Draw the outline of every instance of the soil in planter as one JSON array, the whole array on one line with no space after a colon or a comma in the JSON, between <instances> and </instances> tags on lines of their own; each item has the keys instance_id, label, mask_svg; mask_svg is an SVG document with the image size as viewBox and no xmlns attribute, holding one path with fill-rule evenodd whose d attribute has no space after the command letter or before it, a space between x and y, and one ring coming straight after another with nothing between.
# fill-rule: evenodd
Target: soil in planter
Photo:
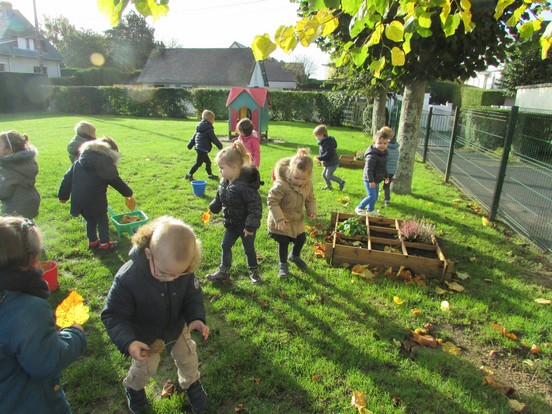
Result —
<instances>
[{"instance_id":1,"label":"soil in planter","mask_svg":"<svg viewBox=\"0 0 552 414\"><path fill-rule=\"evenodd\" d=\"M372 250L383 251L385 251L386 244L376 243L371 243L371 246Z\"/></svg>"},{"instance_id":2,"label":"soil in planter","mask_svg":"<svg viewBox=\"0 0 552 414\"><path fill-rule=\"evenodd\" d=\"M428 258L435 259L439 259L439 258L436 252L432 250L417 249L409 247L407 247L407 249L408 255Z\"/></svg>"},{"instance_id":3,"label":"soil in planter","mask_svg":"<svg viewBox=\"0 0 552 414\"><path fill-rule=\"evenodd\" d=\"M375 237L391 239L398 239L398 237L396 233L395 234L391 233L377 231L370 229L370 235L371 237Z\"/></svg>"}]
</instances>

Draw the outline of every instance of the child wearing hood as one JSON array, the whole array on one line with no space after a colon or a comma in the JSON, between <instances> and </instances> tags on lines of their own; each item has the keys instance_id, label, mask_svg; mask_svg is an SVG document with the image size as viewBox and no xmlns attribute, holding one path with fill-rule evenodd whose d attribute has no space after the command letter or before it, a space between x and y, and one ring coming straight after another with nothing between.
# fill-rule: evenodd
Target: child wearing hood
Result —
<instances>
[{"instance_id":1,"label":"child wearing hood","mask_svg":"<svg viewBox=\"0 0 552 414\"><path fill-rule=\"evenodd\" d=\"M215 159L222 175L215 199L210 204L209 208L211 212L217 214L222 210L224 219L225 233L221 244L222 252L221 263L217 271L205 277L209 280L227 280L230 276L230 270L232 263L232 247L240 237L247 258L249 278L255 285L262 282L254 244L257 230L259 228L262 215L262 204L259 192L260 182L259 171L251 163L251 156L241 142L235 142L231 146L220 151Z\"/></svg>"},{"instance_id":2,"label":"child wearing hood","mask_svg":"<svg viewBox=\"0 0 552 414\"><path fill-rule=\"evenodd\" d=\"M322 175L325 181L326 185L322 190L332 190L332 186L331 181L335 181L338 185L341 192L344 188L345 182L344 180L334 175L335 170L339 167L339 157L336 150L337 146L337 142L333 136L328 136L328 131L326 125L318 125L313 132L318 141L319 149L319 154L316 158L319 165L321 164L324 168Z\"/></svg>"},{"instance_id":3,"label":"child wearing hood","mask_svg":"<svg viewBox=\"0 0 552 414\"><path fill-rule=\"evenodd\" d=\"M2 214L7 215L19 215L29 219L33 219L38 216L40 201L40 195L35 186L36 177L38 173L38 165L36 161L37 149L29 143L29 137L14 130L0 133L0 199L2 202Z\"/></svg>"},{"instance_id":4,"label":"child wearing hood","mask_svg":"<svg viewBox=\"0 0 552 414\"><path fill-rule=\"evenodd\" d=\"M109 219L107 213L107 187L111 186L124 196L127 207L132 211L136 204L132 196L134 192L120 177L116 166L120 160L120 155L117 145L114 140L108 137L104 137L85 143L81 148L81 153L78 159L65 174L61 182L58 192L58 197L61 203L65 203L71 197L71 214L75 217L81 215L85 220L89 248L94 249L98 248L100 252L108 252L114 250L118 243L110 241L109 230Z\"/></svg>"},{"instance_id":5,"label":"child wearing hood","mask_svg":"<svg viewBox=\"0 0 552 414\"><path fill-rule=\"evenodd\" d=\"M67 149L71 163L74 163L78 158L80 154L80 147L85 143L96 139L96 127L91 123L87 121L83 120L77 123L74 127L75 135L68 144Z\"/></svg>"}]
</instances>

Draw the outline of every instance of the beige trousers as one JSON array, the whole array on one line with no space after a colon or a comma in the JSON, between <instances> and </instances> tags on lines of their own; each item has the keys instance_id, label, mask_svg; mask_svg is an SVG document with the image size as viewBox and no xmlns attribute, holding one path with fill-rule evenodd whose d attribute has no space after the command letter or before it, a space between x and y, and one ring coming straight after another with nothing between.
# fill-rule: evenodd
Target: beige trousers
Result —
<instances>
[{"instance_id":1,"label":"beige trousers","mask_svg":"<svg viewBox=\"0 0 552 414\"><path fill-rule=\"evenodd\" d=\"M177 369L179 385L185 390L196 381L200 378L198 357L196 350L196 344L192 339L185 326L184 330L172 348L171 353ZM147 361L142 362L134 359L123 382L124 387L136 390L141 390L148 384L150 377L155 375L160 361L160 354L152 354Z\"/></svg>"}]
</instances>

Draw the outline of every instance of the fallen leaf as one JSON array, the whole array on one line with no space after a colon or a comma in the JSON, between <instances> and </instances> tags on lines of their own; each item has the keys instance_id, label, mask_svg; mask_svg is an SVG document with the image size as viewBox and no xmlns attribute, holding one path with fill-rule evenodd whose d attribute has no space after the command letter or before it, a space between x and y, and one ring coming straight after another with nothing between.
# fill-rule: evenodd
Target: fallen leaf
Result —
<instances>
[{"instance_id":1,"label":"fallen leaf","mask_svg":"<svg viewBox=\"0 0 552 414\"><path fill-rule=\"evenodd\" d=\"M252 379L254 380L253 381L258 385L261 383L261 379L260 377L256 377Z\"/></svg>"},{"instance_id":2,"label":"fallen leaf","mask_svg":"<svg viewBox=\"0 0 552 414\"><path fill-rule=\"evenodd\" d=\"M167 379L164 383L162 388L161 397L162 398L169 398L175 393L176 389L176 388L171 379Z\"/></svg>"},{"instance_id":3,"label":"fallen leaf","mask_svg":"<svg viewBox=\"0 0 552 414\"><path fill-rule=\"evenodd\" d=\"M385 277L392 278L394 277L394 273L392 267L388 267L384 274Z\"/></svg>"},{"instance_id":4,"label":"fallen leaf","mask_svg":"<svg viewBox=\"0 0 552 414\"><path fill-rule=\"evenodd\" d=\"M395 345L396 346L400 348L401 346L401 342L398 340L394 338L392 340Z\"/></svg>"},{"instance_id":5,"label":"fallen leaf","mask_svg":"<svg viewBox=\"0 0 552 414\"><path fill-rule=\"evenodd\" d=\"M320 377L318 376L320 375L316 375L316 374L312 376L311 379L313 381L318 381Z\"/></svg>"},{"instance_id":6,"label":"fallen leaf","mask_svg":"<svg viewBox=\"0 0 552 414\"><path fill-rule=\"evenodd\" d=\"M428 334L428 330L424 328L417 328L413 331L416 333L420 335L424 335Z\"/></svg>"},{"instance_id":7,"label":"fallen leaf","mask_svg":"<svg viewBox=\"0 0 552 414\"><path fill-rule=\"evenodd\" d=\"M400 255L401 251L398 248L391 246L385 246L384 249L385 252L392 253L399 253Z\"/></svg>"},{"instance_id":8,"label":"fallen leaf","mask_svg":"<svg viewBox=\"0 0 552 414\"><path fill-rule=\"evenodd\" d=\"M539 347L535 344L533 344L530 350L530 352L536 355L539 355L541 351Z\"/></svg>"},{"instance_id":9,"label":"fallen leaf","mask_svg":"<svg viewBox=\"0 0 552 414\"><path fill-rule=\"evenodd\" d=\"M84 305L82 296L79 295L75 289L57 306L55 313L56 319L56 325L62 328L66 328L76 324L83 325L89 318L89 307Z\"/></svg>"},{"instance_id":10,"label":"fallen leaf","mask_svg":"<svg viewBox=\"0 0 552 414\"><path fill-rule=\"evenodd\" d=\"M325 257L325 245L321 243L317 242L316 242L313 244L314 248L314 254L316 257L323 258Z\"/></svg>"},{"instance_id":11,"label":"fallen leaf","mask_svg":"<svg viewBox=\"0 0 552 414\"><path fill-rule=\"evenodd\" d=\"M234 410L237 414L238 413L242 412L244 409L244 405L242 404L240 404L238 405L234 408Z\"/></svg>"},{"instance_id":12,"label":"fallen leaf","mask_svg":"<svg viewBox=\"0 0 552 414\"><path fill-rule=\"evenodd\" d=\"M422 313L422 311L418 309L412 309L411 312L412 313L417 316L421 315Z\"/></svg>"},{"instance_id":13,"label":"fallen leaf","mask_svg":"<svg viewBox=\"0 0 552 414\"><path fill-rule=\"evenodd\" d=\"M412 332L412 340L417 343L423 346L425 346L433 348L437 348L437 343L435 339L435 338L430 335L420 335L413 331Z\"/></svg>"},{"instance_id":14,"label":"fallen leaf","mask_svg":"<svg viewBox=\"0 0 552 414\"><path fill-rule=\"evenodd\" d=\"M210 303L213 303L221 297L221 295L222 294L218 293L214 295L213 296L210 300Z\"/></svg>"},{"instance_id":15,"label":"fallen leaf","mask_svg":"<svg viewBox=\"0 0 552 414\"><path fill-rule=\"evenodd\" d=\"M494 372L490 369L483 366L482 366L478 369L484 373L488 375L494 375Z\"/></svg>"},{"instance_id":16,"label":"fallen leaf","mask_svg":"<svg viewBox=\"0 0 552 414\"><path fill-rule=\"evenodd\" d=\"M354 391L353 394L351 402L351 406L357 408L359 413L362 414L372 414L372 412L366 409L366 398L364 392L360 392Z\"/></svg>"},{"instance_id":17,"label":"fallen leaf","mask_svg":"<svg viewBox=\"0 0 552 414\"><path fill-rule=\"evenodd\" d=\"M211 216L211 214L210 210L206 210L201 216L201 219L204 224L208 224L210 220Z\"/></svg>"},{"instance_id":18,"label":"fallen leaf","mask_svg":"<svg viewBox=\"0 0 552 414\"><path fill-rule=\"evenodd\" d=\"M536 302L540 304L546 305L552 303L552 301L542 298L537 298L539 299L535 299L535 303Z\"/></svg>"},{"instance_id":19,"label":"fallen leaf","mask_svg":"<svg viewBox=\"0 0 552 414\"><path fill-rule=\"evenodd\" d=\"M472 262L475 262L477 260L476 256L472 256L468 259Z\"/></svg>"},{"instance_id":20,"label":"fallen leaf","mask_svg":"<svg viewBox=\"0 0 552 414\"><path fill-rule=\"evenodd\" d=\"M465 273L457 273L456 276L461 280L465 280L469 278L470 277L469 274Z\"/></svg>"},{"instance_id":21,"label":"fallen leaf","mask_svg":"<svg viewBox=\"0 0 552 414\"><path fill-rule=\"evenodd\" d=\"M356 266L355 264L351 270L352 273L355 274L361 275L368 267L367 265L361 265L357 264Z\"/></svg>"},{"instance_id":22,"label":"fallen leaf","mask_svg":"<svg viewBox=\"0 0 552 414\"><path fill-rule=\"evenodd\" d=\"M450 342L444 342L441 344L442 350L452 355L458 355L461 353L460 348L459 348L454 344Z\"/></svg>"},{"instance_id":23,"label":"fallen leaf","mask_svg":"<svg viewBox=\"0 0 552 414\"><path fill-rule=\"evenodd\" d=\"M490 375L483 378L483 384L485 385L489 385L500 392L507 396L512 395L515 391L515 389L503 383L496 379L494 375Z\"/></svg>"},{"instance_id":24,"label":"fallen leaf","mask_svg":"<svg viewBox=\"0 0 552 414\"><path fill-rule=\"evenodd\" d=\"M445 281L445 282L449 288L450 289L455 291L460 292L464 291L464 287L457 283L458 282L450 281Z\"/></svg>"},{"instance_id":25,"label":"fallen leaf","mask_svg":"<svg viewBox=\"0 0 552 414\"><path fill-rule=\"evenodd\" d=\"M493 323L492 327L496 330L503 336L509 339L516 340L517 342L518 338L515 333L509 332L504 328L498 324L494 323Z\"/></svg>"},{"instance_id":26,"label":"fallen leaf","mask_svg":"<svg viewBox=\"0 0 552 414\"><path fill-rule=\"evenodd\" d=\"M485 217L482 217L482 224L485 228L486 227L489 225L489 219Z\"/></svg>"},{"instance_id":27,"label":"fallen leaf","mask_svg":"<svg viewBox=\"0 0 552 414\"><path fill-rule=\"evenodd\" d=\"M450 310L450 305L448 301L442 301L441 304L441 310L444 312L449 312Z\"/></svg>"},{"instance_id":28,"label":"fallen leaf","mask_svg":"<svg viewBox=\"0 0 552 414\"><path fill-rule=\"evenodd\" d=\"M533 366L534 368L534 362L532 360L526 359L521 362L526 365L527 365L532 368Z\"/></svg>"},{"instance_id":29,"label":"fallen leaf","mask_svg":"<svg viewBox=\"0 0 552 414\"><path fill-rule=\"evenodd\" d=\"M266 310L270 307L269 302L264 300L260 300L259 303L262 309Z\"/></svg>"},{"instance_id":30,"label":"fallen leaf","mask_svg":"<svg viewBox=\"0 0 552 414\"><path fill-rule=\"evenodd\" d=\"M406 302L403 300L398 296L394 296L393 298L393 302L398 305L401 305Z\"/></svg>"},{"instance_id":31,"label":"fallen leaf","mask_svg":"<svg viewBox=\"0 0 552 414\"><path fill-rule=\"evenodd\" d=\"M482 279L486 282L489 283L494 283L492 279L484 278L486 279Z\"/></svg>"},{"instance_id":32,"label":"fallen leaf","mask_svg":"<svg viewBox=\"0 0 552 414\"><path fill-rule=\"evenodd\" d=\"M443 295L449 292L445 291L447 290L440 288L442 287L436 286L435 291L436 289L436 293L440 295Z\"/></svg>"},{"instance_id":33,"label":"fallen leaf","mask_svg":"<svg viewBox=\"0 0 552 414\"><path fill-rule=\"evenodd\" d=\"M489 357L491 358L495 358L499 355L498 352L499 351L494 350L490 350L489 353Z\"/></svg>"},{"instance_id":34,"label":"fallen leaf","mask_svg":"<svg viewBox=\"0 0 552 414\"><path fill-rule=\"evenodd\" d=\"M525 409L526 405L514 399L508 399L508 404L514 411L519 412L523 411Z\"/></svg>"}]
</instances>

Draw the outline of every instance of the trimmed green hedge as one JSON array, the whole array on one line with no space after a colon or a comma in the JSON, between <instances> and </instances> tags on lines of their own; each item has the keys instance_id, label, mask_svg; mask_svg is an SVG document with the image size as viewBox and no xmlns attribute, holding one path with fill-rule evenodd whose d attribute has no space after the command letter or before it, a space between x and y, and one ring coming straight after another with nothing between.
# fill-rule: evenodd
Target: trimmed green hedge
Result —
<instances>
[{"instance_id":1,"label":"trimmed green hedge","mask_svg":"<svg viewBox=\"0 0 552 414\"><path fill-rule=\"evenodd\" d=\"M340 126L343 122L343 110L348 98L344 94L333 92L270 91L270 97L271 105L269 109L270 119L275 120L298 120L315 123L322 123L334 126Z\"/></svg>"},{"instance_id":2,"label":"trimmed green hedge","mask_svg":"<svg viewBox=\"0 0 552 414\"><path fill-rule=\"evenodd\" d=\"M20 112L42 110L47 109L48 97L45 90L41 87L48 84L48 77L41 75L22 73L0 72L0 112Z\"/></svg>"},{"instance_id":3,"label":"trimmed green hedge","mask_svg":"<svg viewBox=\"0 0 552 414\"><path fill-rule=\"evenodd\" d=\"M444 104L449 101L456 107L460 106L464 108L471 107L476 107L496 105L503 105L505 97L503 91L499 90L492 90L479 88L468 85L463 85L453 82L436 81L428 83L428 90L431 94L431 104Z\"/></svg>"},{"instance_id":4,"label":"trimmed green hedge","mask_svg":"<svg viewBox=\"0 0 552 414\"><path fill-rule=\"evenodd\" d=\"M62 78L52 78L51 80L54 85L65 86L109 86L119 84L128 84L133 78L138 76L139 72L135 73L126 72L112 67L94 67L85 69L71 68L62 69Z\"/></svg>"}]
</instances>

